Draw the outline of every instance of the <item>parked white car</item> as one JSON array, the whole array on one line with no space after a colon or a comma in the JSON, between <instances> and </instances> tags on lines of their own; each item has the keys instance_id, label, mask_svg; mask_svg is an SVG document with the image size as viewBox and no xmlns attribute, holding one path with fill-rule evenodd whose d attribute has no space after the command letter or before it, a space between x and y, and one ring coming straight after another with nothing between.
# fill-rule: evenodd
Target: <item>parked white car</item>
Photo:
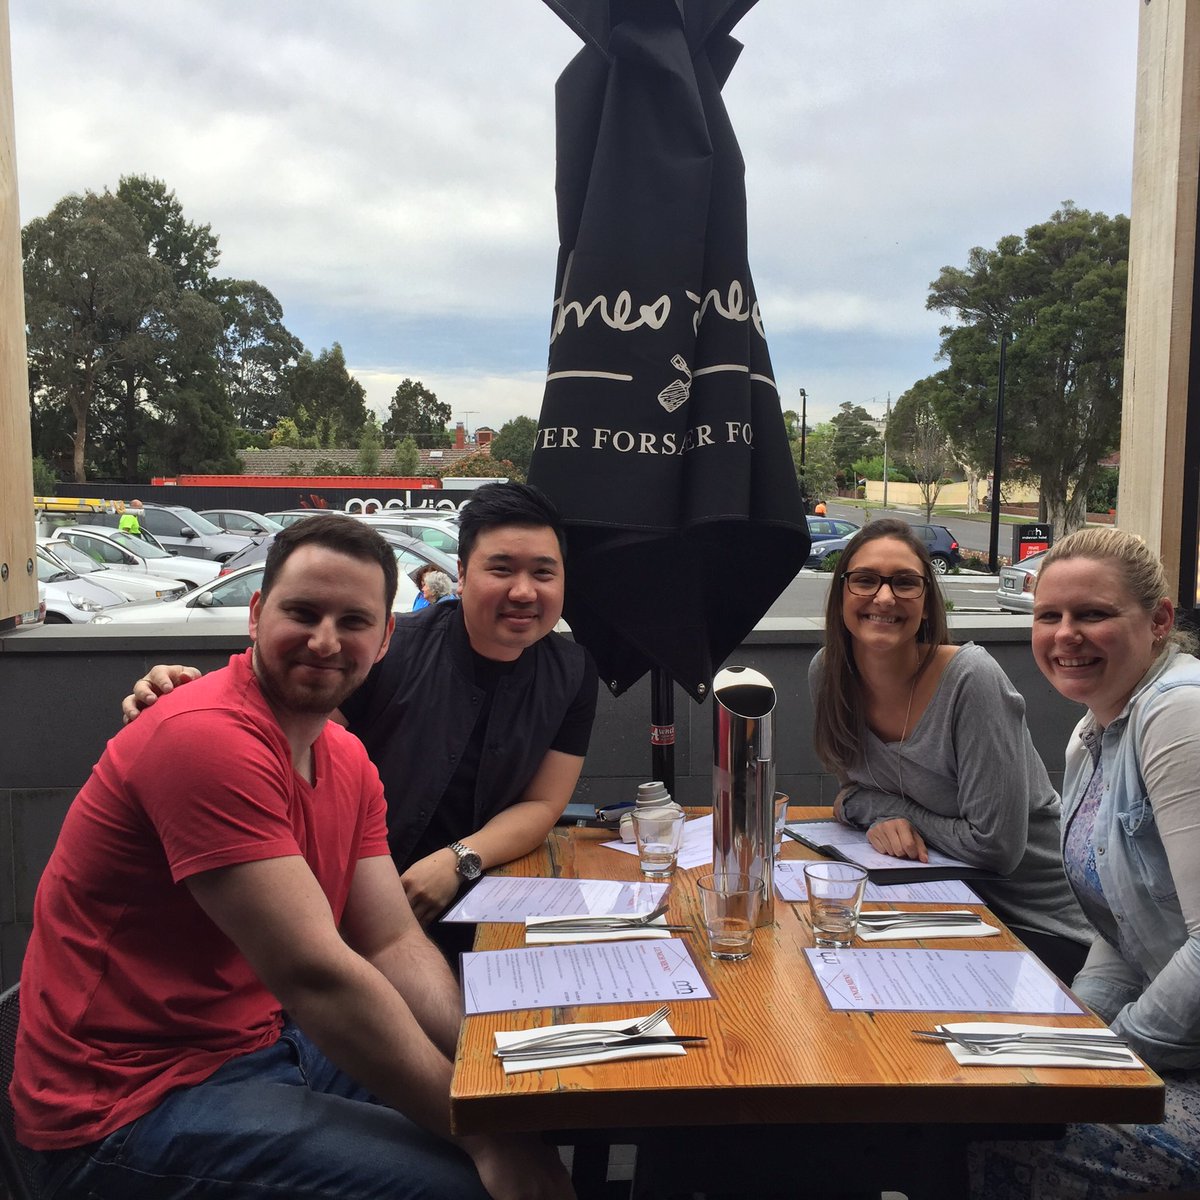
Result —
<instances>
[{"instance_id":1,"label":"parked white car","mask_svg":"<svg viewBox=\"0 0 1200 1200\"><path fill-rule=\"evenodd\" d=\"M217 561L170 554L150 537L134 535L109 528L76 525L60 528L56 537L69 542L99 562L163 579L184 582L189 587L194 587L217 577L222 567Z\"/></svg>"},{"instance_id":2,"label":"parked white car","mask_svg":"<svg viewBox=\"0 0 1200 1200\"><path fill-rule=\"evenodd\" d=\"M39 545L36 552L38 579L46 604L45 619L46 624L86 624L106 610L128 605L125 597L100 584L79 576Z\"/></svg>"},{"instance_id":3,"label":"parked white car","mask_svg":"<svg viewBox=\"0 0 1200 1200\"><path fill-rule=\"evenodd\" d=\"M261 585L264 564L259 563L231 573L197 587L175 600L128 605L118 611L106 611L96 615L93 623L99 625L142 625L186 622L189 628L219 633L248 634L248 611L251 598Z\"/></svg>"},{"instance_id":4,"label":"parked white car","mask_svg":"<svg viewBox=\"0 0 1200 1200\"><path fill-rule=\"evenodd\" d=\"M189 586L180 579L162 579L147 574L99 563L87 553L65 540L49 539L38 542L43 548L75 573L111 589L132 602L173 599L183 595Z\"/></svg>"}]
</instances>

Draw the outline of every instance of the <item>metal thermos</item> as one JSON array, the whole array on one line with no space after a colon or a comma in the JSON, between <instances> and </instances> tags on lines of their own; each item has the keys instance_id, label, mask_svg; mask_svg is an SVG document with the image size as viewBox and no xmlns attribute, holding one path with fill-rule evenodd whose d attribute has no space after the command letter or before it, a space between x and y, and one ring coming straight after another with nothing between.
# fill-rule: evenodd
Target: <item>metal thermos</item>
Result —
<instances>
[{"instance_id":1,"label":"metal thermos","mask_svg":"<svg viewBox=\"0 0 1200 1200\"><path fill-rule=\"evenodd\" d=\"M773 923L774 806L775 780L773 732L776 691L760 672L747 667L728 667L714 678L713 872L754 874L764 881L759 911L759 925Z\"/></svg>"}]
</instances>

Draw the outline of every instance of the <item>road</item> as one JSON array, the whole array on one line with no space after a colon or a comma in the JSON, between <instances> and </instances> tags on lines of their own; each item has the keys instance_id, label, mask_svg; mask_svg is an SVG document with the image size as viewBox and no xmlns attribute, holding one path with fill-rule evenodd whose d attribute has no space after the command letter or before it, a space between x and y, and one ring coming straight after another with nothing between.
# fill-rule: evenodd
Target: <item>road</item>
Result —
<instances>
[{"instance_id":1,"label":"road","mask_svg":"<svg viewBox=\"0 0 1200 1200\"><path fill-rule=\"evenodd\" d=\"M936 514L931 523L941 525L948 529L963 549L986 557L989 551L990 525L987 521L976 521ZM830 503L829 515L861 524L863 520L863 510L855 506ZM872 519L885 515L904 520L910 523L924 523L923 514L901 509L873 510L871 514ZM999 531L998 553L1006 556L1012 553L1012 525L1002 524Z\"/></svg>"},{"instance_id":2,"label":"road","mask_svg":"<svg viewBox=\"0 0 1200 1200\"><path fill-rule=\"evenodd\" d=\"M769 611L770 617L814 617L823 615L830 574L804 570L799 573ZM989 575L953 574L941 578L943 593L953 603L955 611L971 610L988 612L1006 618L1012 615L1001 611L996 602L997 578ZM963 550L987 555L990 531L987 523L938 516L933 523L945 525L959 542ZM862 508L832 503L828 507L828 515L861 524L863 517ZM887 515L912 523L921 523L919 514L901 510L872 511L872 518ZM1002 526L1000 551L1006 551L1005 537L1011 539L1010 526Z\"/></svg>"}]
</instances>

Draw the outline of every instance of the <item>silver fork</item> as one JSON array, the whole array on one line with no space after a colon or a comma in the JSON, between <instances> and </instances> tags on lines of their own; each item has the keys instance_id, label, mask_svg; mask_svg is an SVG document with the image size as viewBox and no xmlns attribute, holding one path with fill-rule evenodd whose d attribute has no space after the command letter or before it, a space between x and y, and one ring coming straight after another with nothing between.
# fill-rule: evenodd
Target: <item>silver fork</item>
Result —
<instances>
[{"instance_id":1,"label":"silver fork","mask_svg":"<svg viewBox=\"0 0 1200 1200\"><path fill-rule=\"evenodd\" d=\"M651 923L666 912L669 906L669 897L663 899L653 911L636 916L624 917L614 914L583 915L574 917L565 917L550 921L535 922L528 927L535 930L585 929L596 926L618 928L637 928Z\"/></svg>"},{"instance_id":2,"label":"silver fork","mask_svg":"<svg viewBox=\"0 0 1200 1200\"><path fill-rule=\"evenodd\" d=\"M1093 1061L1128 1061L1128 1054L1118 1048L1107 1050L1099 1047L1083 1046L1065 1042L1031 1044L1009 1036L1008 1040L990 1041L985 1043L968 1040L971 1035L960 1035L939 1026L939 1032L944 1031L947 1036L969 1053L978 1056L988 1056L1021 1051L1043 1054L1081 1058Z\"/></svg>"},{"instance_id":3,"label":"silver fork","mask_svg":"<svg viewBox=\"0 0 1200 1200\"><path fill-rule=\"evenodd\" d=\"M871 926L883 926L911 924L974 924L980 921L981 917L973 913L900 911L892 912L875 910L870 912L860 913L859 922Z\"/></svg>"},{"instance_id":4,"label":"silver fork","mask_svg":"<svg viewBox=\"0 0 1200 1200\"><path fill-rule=\"evenodd\" d=\"M593 1027L563 1030L550 1034L545 1034L507 1044L502 1048L508 1052L539 1046L555 1045L561 1042L566 1043L576 1039L588 1041L607 1036L635 1037L644 1035L669 1016L669 1007L664 1005L646 1016L620 1027Z\"/></svg>"}]
</instances>

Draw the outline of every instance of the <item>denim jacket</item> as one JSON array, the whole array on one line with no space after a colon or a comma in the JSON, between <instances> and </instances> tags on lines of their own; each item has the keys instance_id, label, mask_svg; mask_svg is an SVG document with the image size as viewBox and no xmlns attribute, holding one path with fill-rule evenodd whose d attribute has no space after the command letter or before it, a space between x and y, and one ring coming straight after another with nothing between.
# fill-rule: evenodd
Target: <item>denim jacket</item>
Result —
<instances>
[{"instance_id":1,"label":"denim jacket","mask_svg":"<svg viewBox=\"0 0 1200 1200\"><path fill-rule=\"evenodd\" d=\"M1122 712L1104 729L1089 714L1079 723L1068 747L1063 791L1064 817L1062 826L1064 842L1094 769L1097 746L1103 769L1103 787L1094 830L1096 865L1106 901L1117 923L1119 946L1097 936L1085 965L1073 984L1074 990L1154 1068L1200 1068L1200 936L1189 937L1172 873L1139 762L1148 720L1182 698L1178 689L1200 688L1200 662L1171 646L1140 681ZM1196 810L1200 821L1200 764L1180 762L1179 767L1197 781Z\"/></svg>"}]
</instances>

